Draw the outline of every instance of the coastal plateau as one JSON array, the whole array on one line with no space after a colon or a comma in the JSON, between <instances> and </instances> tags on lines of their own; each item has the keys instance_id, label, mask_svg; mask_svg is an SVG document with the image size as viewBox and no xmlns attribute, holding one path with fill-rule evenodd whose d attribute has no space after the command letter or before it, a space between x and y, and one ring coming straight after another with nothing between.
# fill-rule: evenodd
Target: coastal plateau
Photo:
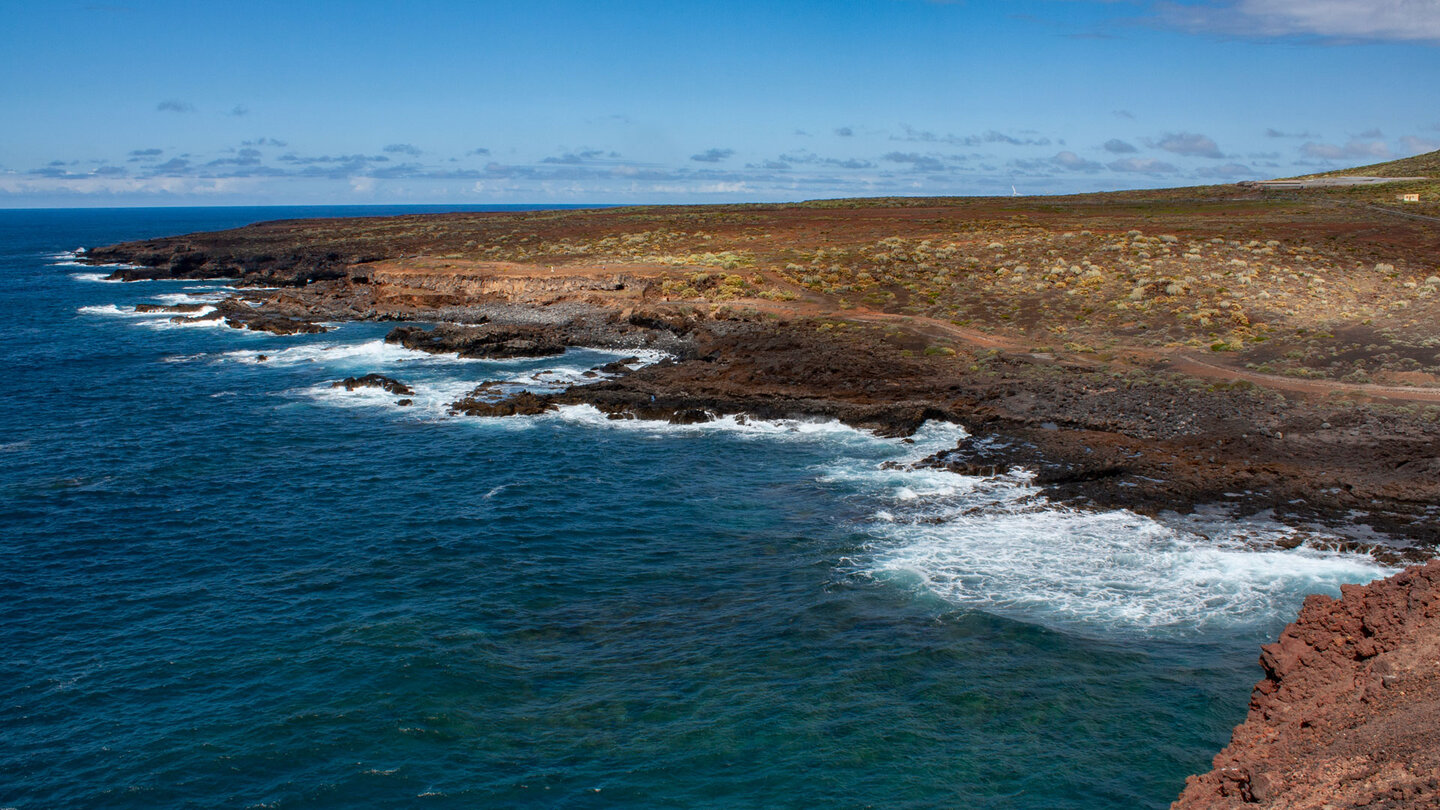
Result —
<instances>
[{"instance_id":1,"label":"coastal plateau","mask_svg":"<svg viewBox=\"0 0 1440 810\"><path fill-rule=\"evenodd\" d=\"M625 208L284 221L91 249L86 261L117 265L116 279L237 277L239 292L209 313L175 309L174 318L219 318L234 326L284 333L319 330L338 320L399 321L388 339L414 349L482 357L538 356L580 345L664 351L669 361L597 368L588 382L554 394L510 393L487 383L452 404L452 412L484 419L586 402L613 417L698 422L720 415L826 417L891 436L907 436L929 418L962 422L971 436L920 463L983 476L1026 467L1052 498L1080 507L1121 507L1152 515L1216 507L1237 517L1260 514L1296 527L1293 542L1338 542L1392 563L1424 561L1440 537L1440 245L1440 182L1409 180L1377 186L1281 190L1227 186L1062 197L839 200L796 204ZM1435 613L1433 564L1329 603L1314 597L1280 643L1265 649L1265 673L1247 721L1210 775L1191 781L1182 807L1321 795L1301 785L1362 785L1351 792L1415 807L1437 795L1433 781L1389 766L1416 732L1391 684L1425 696L1436 690L1435 672L1411 658ZM1323 770L1323 751L1352 764L1361 749L1391 752L1379 764ZM344 380L404 394L404 380ZM1365 718L1368 737L1345 736L1354 717ZM1419 204L1395 202L1404 191L1422 195ZM1418 718L1433 738L1437 713Z\"/></svg>"}]
</instances>

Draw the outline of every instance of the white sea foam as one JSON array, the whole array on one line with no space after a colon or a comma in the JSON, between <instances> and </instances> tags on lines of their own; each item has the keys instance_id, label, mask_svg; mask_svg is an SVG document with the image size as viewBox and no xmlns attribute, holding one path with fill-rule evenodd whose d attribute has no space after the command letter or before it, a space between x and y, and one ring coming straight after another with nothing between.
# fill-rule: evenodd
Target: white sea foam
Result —
<instances>
[{"instance_id":1,"label":"white sea foam","mask_svg":"<svg viewBox=\"0 0 1440 810\"><path fill-rule=\"evenodd\" d=\"M238 332L243 331L233 329L223 318L205 319L200 317L214 312L215 307L206 307L194 313L160 313L163 317L153 320L141 321L140 324L148 328L161 330L200 328L221 329Z\"/></svg>"},{"instance_id":2,"label":"white sea foam","mask_svg":"<svg viewBox=\"0 0 1440 810\"><path fill-rule=\"evenodd\" d=\"M228 328L223 319L198 320L199 317L215 312L215 306L206 306L192 313L156 312L137 312L134 306L121 306L113 304L81 306L77 311L83 314L132 319L147 328L162 329L205 327L207 328L220 327Z\"/></svg>"},{"instance_id":3,"label":"white sea foam","mask_svg":"<svg viewBox=\"0 0 1440 810\"><path fill-rule=\"evenodd\" d=\"M185 288L194 292L170 293L153 296L151 300L167 305L179 305L210 302L217 302L225 298L227 294L224 290L212 288Z\"/></svg>"},{"instance_id":4,"label":"white sea foam","mask_svg":"<svg viewBox=\"0 0 1440 810\"><path fill-rule=\"evenodd\" d=\"M1328 551L1310 543L1286 550L1279 541L1292 538L1296 531L1274 522L1221 518L1163 523L1122 510L1088 511L1056 506L1030 485L1034 475L1023 471L995 477L965 476L938 469L907 467L907 463L951 447L966 434L961 426L929 422L908 443L877 437L833 421L760 420L726 416L693 426L610 418L591 406L568 406L534 420L556 419L593 428L644 432L657 438L721 432L754 440L822 442L834 448L835 461L820 470L819 481L876 505L865 528L873 539L862 554L847 563L861 573L962 606L1081 633L1189 634L1215 628L1272 624L1290 616L1306 593L1337 590L1341 583L1366 582L1391 572L1366 555Z\"/></svg>"},{"instance_id":5,"label":"white sea foam","mask_svg":"<svg viewBox=\"0 0 1440 810\"><path fill-rule=\"evenodd\" d=\"M438 380L405 379L405 383L413 390L413 394L394 394L377 387L358 387L353 390L333 386L336 381L329 381L299 390L299 394L318 403L337 407L391 410L426 420L437 420L447 417L450 404L463 397L477 384L472 381L450 379ZM402 400L410 400L411 404L403 407L397 403Z\"/></svg>"},{"instance_id":6,"label":"white sea foam","mask_svg":"<svg viewBox=\"0 0 1440 810\"><path fill-rule=\"evenodd\" d=\"M793 419L765 420L733 415L718 416L707 421L694 424L682 425L652 420L622 418L614 419L591 405L569 405L535 418L558 420L588 427L640 432L660 437L671 435L695 435L711 433L726 433L746 438L765 438L783 440L826 441L867 445L888 441L847 426L835 420L805 420Z\"/></svg>"},{"instance_id":7,"label":"white sea foam","mask_svg":"<svg viewBox=\"0 0 1440 810\"><path fill-rule=\"evenodd\" d=\"M113 304L93 305L79 307L77 311L83 314L133 318L167 318L173 316L169 313L136 312L134 307L124 307Z\"/></svg>"},{"instance_id":8,"label":"white sea foam","mask_svg":"<svg viewBox=\"0 0 1440 810\"><path fill-rule=\"evenodd\" d=\"M1294 530L1261 520L1217 523L1205 535L1171 526L1125 511L1083 511L1055 506L1037 493L1023 476L977 478L936 471L881 470L841 463L828 479L853 484L885 506L875 511L869 530L875 538L857 568L878 578L936 595L954 604L1061 628L1108 632L1189 633L1212 627L1273 622L1294 612L1303 594L1382 577L1390 572L1368 556L1320 550L1307 544L1287 551L1275 543Z\"/></svg>"},{"instance_id":9,"label":"white sea foam","mask_svg":"<svg viewBox=\"0 0 1440 810\"><path fill-rule=\"evenodd\" d=\"M64 267L81 267L118 269L125 268L135 268L138 266L122 263L95 263L75 261L72 256L57 261L51 262L50 266Z\"/></svg>"},{"instance_id":10,"label":"white sea foam","mask_svg":"<svg viewBox=\"0 0 1440 810\"><path fill-rule=\"evenodd\" d=\"M71 278L78 281L98 283L123 283L123 280L109 278L107 273L77 273L69 275Z\"/></svg>"},{"instance_id":11,"label":"white sea foam","mask_svg":"<svg viewBox=\"0 0 1440 810\"><path fill-rule=\"evenodd\" d=\"M453 370L457 376L453 381L466 394L483 380L494 380L517 389L540 390L557 390L594 379L585 377L589 365L567 364L526 371L506 370L517 365L533 366L535 358L507 359L463 358L454 353L436 354L407 348L377 339L357 342L329 341L308 343L277 350L236 350L223 353L222 359L231 362L285 366L316 364L346 375L408 368L421 369L432 374ZM666 355L656 352L640 361L645 364L657 361ZM606 357L621 354L607 351L601 353ZM566 354L553 359L563 363Z\"/></svg>"},{"instance_id":12,"label":"white sea foam","mask_svg":"<svg viewBox=\"0 0 1440 810\"><path fill-rule=\"evenodd\" d=\"M378 339L360 342L329 341L303 344L273 351L259 350L237 350L224 353L221 357L233 362L288 366L310 364L321 364L343 370L364 366L372 371L400 365L425 366L440 366L461 363L495 363L491 361L462 359L453 354L438 355L410 349ZM258 358L262 355L267 358L263 361Z\"/></svg>"}]
</instances>

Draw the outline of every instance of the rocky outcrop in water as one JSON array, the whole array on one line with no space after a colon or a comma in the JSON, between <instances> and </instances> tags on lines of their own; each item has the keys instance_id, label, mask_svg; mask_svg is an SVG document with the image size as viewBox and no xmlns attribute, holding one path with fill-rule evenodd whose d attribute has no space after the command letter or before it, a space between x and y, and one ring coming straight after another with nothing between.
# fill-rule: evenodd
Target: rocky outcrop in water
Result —
<instances>
[{"instance_id":1,"label":"rocky outcrop in water","mask_svg":"<svg viewBox=\"0 0 1440 810\"><path fill-rule=\"evenodd\" d=\"M329 327L303 318L292 317L267 310L262 307L254 307L241 298L229 298L219 303L215 312L196 318L200 320L224 319L227 325L236 328L267 332L278 335L313 334L329 331Z\"/></svg>"},{"instance_id":2,"label":"rocky outcrop in water","mask_svg":"<svg viewBox=\"0 0 1440 810\"><path fill-rule=\"evenodd\" d=\"M478 387L465 397L449 406L449 414L482 417L520 416L537 415L553 409L557 407L550 397L539 395L526 391L505 395L498 399L489 398L496 388L492 382Z\"/></svg>"},{"instance_id":3,"label":"rocky outcrop in water","mask_svg":"<svg viewBox=\"0 0 1440 810\"><path fill-rule=\"evenodd\" d=\"M157 313L174 313L179 314L196 313L212 305L201 303L175 304L171 305L161 304L142 304L135 305L135 312L148 314Z\"/></svg>"},{"instance_id":4,"label":"rocky outcrop in water","mask_svg":"<svg viewBox=\"0 0 1440 810\"><path fill-rule=\"evenodd\" d=\"M348 377L343 380L332 383L332 388L343 388L348 391L353 391L359 388L377 388L396 395L413 396L415 392L411 387L397 380L375 373L370 373L360 377Z\"/></svg>"},{"instance_id":5,"label":"rocky outcrop in water","mask_svg":"<svg viewBox=\"0 0 1440 810\"><path fill-rule=\"evenodd\" d=\"M1307 598L1297 620L1284 630L1277 642L1263 647L1260 662L1266 675L1253 690L1248 719L1235 729L1230 745L1215 757L1211 773L1191 777L1172 810L1208 808L1440 808L1440 560L1364 586L1343 586L1340 600L1316 594Z\"/></svg>"}]
</instances>

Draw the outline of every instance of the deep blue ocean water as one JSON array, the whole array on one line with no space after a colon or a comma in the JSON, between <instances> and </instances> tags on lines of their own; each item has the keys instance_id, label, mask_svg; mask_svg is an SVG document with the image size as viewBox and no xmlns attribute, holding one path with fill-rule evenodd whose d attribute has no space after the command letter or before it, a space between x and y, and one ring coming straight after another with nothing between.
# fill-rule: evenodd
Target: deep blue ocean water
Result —
<instances>
[{"instance_id":1,"label":"deep blue ocean water","mask_svg":"<svg viewBox=\"0 0 1440 810\"><path fill-rule=\"evenodd\" d=\"M961 428L930 424L912 446L825 424L723 422L687 428L607 420L584 407L536 418L447 418L442 405L485 379L544 389L620 355L589 350L533 361L462 361L383 346L386 325L348 324L324 335L280 337L135 315L135 303L213 299L224 282L107 283L63 255L75 247L351 209L211 209L0 211L0 803L0 807L856 807L1163 808L1226 741L1259 674L1256 649L1292 618L1305 594L1386 573L1364 558L1267 545L1286 529L1213 517L1165 525L1124 513L1082 514L1050 507L1019 478L994 480L880 468L954 443ZM411 408L379 392L330 389L331 381L377 370L418 388Z\"/></svg>"}]
</instances>

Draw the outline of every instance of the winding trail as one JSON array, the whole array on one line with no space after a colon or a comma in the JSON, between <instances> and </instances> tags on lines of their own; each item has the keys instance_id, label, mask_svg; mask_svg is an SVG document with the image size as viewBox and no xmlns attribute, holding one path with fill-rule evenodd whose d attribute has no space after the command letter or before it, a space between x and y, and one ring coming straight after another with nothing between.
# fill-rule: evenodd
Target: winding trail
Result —
<instances>
[{"instance_id":1,"label":"winding trail","mask_svg":"<svg viewBox=\"0 0 1440 810\"><path fill-rule=\"evenodd\" d=\"M1243 380L1268 389L1323 396L1339 392L1393 400L1440 403L1440 387L1418 387L1297 378L1258 372L1208 362L1186 352L1137 346L1117 346L1117 350L1133 358L1148 360L1169 370L1200 378L1233 381ZM1029 342L1019 338L996 335L935 318L865 309L847 311L822 313L840 319L869 323L902 325L922 334L947 337L981 348L1028 353ZM1084 356L1083 365L1122 366ZM791 307L793 313L809 307Z\"/></svg>"},{"instance_id":2,"label":"winding trail","mask_svg":"<svg viewBox=\"0 0 1440 810\"><path fill-rule=\"evenodd\" d=\"M1294 378L1223 366L1207 362L1185 353L1180 352L1170 356L1173 369L1193 376L1248 381L1268 388L1303 393L1325 394L1339 392L1353 392L1375 397L1413 401L1440 402L1440 388L1395 386L1368 383L1360 384L1335 381Z\"/></svg>"}]
</instances>

